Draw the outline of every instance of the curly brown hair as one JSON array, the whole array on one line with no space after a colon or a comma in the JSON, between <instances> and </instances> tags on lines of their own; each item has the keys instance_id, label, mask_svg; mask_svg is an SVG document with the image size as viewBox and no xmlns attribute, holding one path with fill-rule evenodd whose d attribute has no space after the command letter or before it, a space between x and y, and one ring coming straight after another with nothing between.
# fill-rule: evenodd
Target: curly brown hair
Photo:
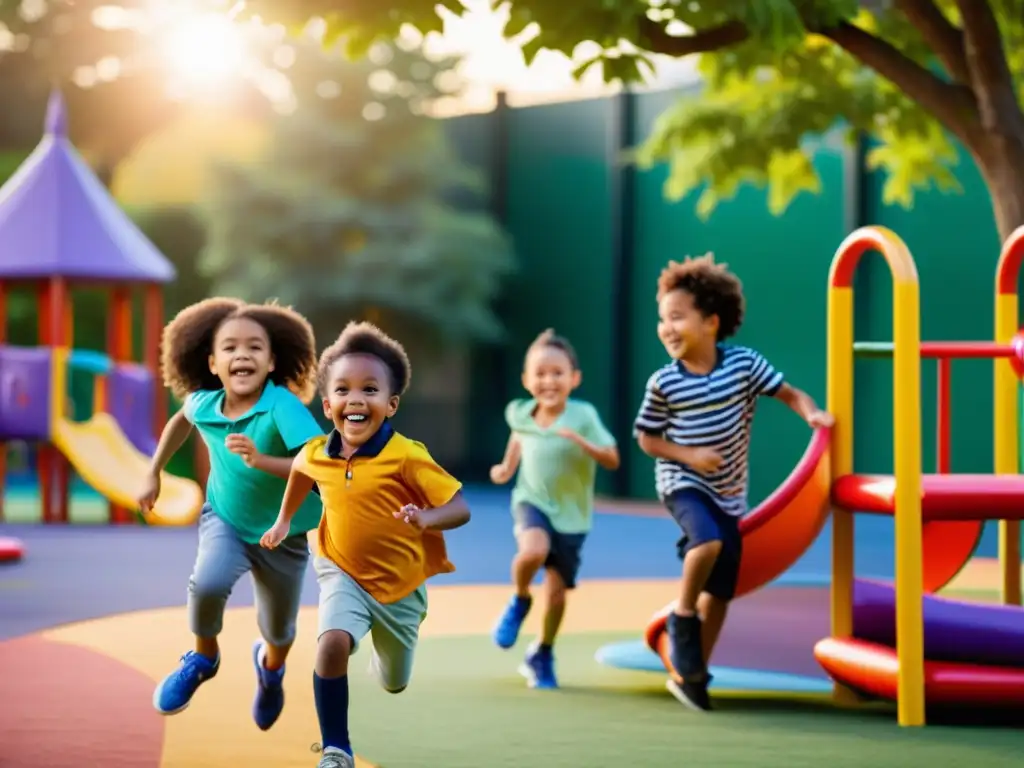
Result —
<instances>
[{"instance_id":1,"label":"curly brown hair","mask_svg":"<svg viewBox=\"0 0 1024 768\"><path fill-rule=\"evenodd\" d=\"M308 321L293 309L270 302L263 304L250 304L234 298L213 297L184 308L164 328L162 340L162 363L164 383L181 400L191 392L223 388L220 379L209 370L209 361L217 331L226 321L237 318L247 318L257 323L266 330L274 360L274 369L267 377L277 385L286 387L307 404L315 394L316 350L314 334Z\"/></svg>"},{"instance_id":2,"label":"curly brown hair","mask_svg":"<svg viewBox=\"0 0 1024 768\"><path fill-rule=\"evenodd\" d=\"M411 364L404 346L376 326L368 322L354 322L348 324L335 342L322 352L317 369L317 381L321 394L325 396L331 367L344 356L360 354L372 356L380 360L388 370L392 395L403 395L407 389L411 380Z\"/></svg>"},{"instance_id":3,"label":"curly brown hair","mask_svg":"<svg viewBox=\"0 0 1024 768\"><path fill-rule=\"evenodd\" d=\"M527 350L527 358L532 350L546 347L556 349L564 353L570 362L571 368L575 371L579 370L578 356L573 346L565 337L557 335L553 328L548 328L536 337Z\"/></svg>"},{"instance_id":4,"label":"curly brown hair","mask_svg":"<svg viewBox=\"0 0 1024 768\"><path fill-rule=\"evenodd\" d=\"M724 340L735 334L743 323L745 309L745 301L741 282L728 268L726 264L716 263L711 252L699 257L687 257L681 262L671 261L660 273L657 284L657 302L672 291L681 290L692 296L695 308L705 317L716 315L719 320L717 340Z\"/></svg>"}]
</instances>

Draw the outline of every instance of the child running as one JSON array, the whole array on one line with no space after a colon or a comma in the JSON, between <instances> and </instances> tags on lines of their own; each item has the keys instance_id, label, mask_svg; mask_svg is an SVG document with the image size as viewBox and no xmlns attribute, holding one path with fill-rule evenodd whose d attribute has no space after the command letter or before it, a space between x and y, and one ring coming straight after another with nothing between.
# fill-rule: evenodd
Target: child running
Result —
<instances>
[{"instance_id":1,"label":"child running","mask_svg":"<svg viewBox=\"0 0 1024 768\"><path fill-rule=\"evenodd\" d=\"M216 675L221 661L218 643L226 601L239 578L248 571L253 579L258 626L262 639L254 643L252 655L258 684L252 712L257 726L266 731L277 721L284 704L283 680L286 658L295 636L303 580L309 556L306 532L318 524L322 508L313 498L301 508L280 547L271 552L259 547L260 537L276 517L293 457L308 439L324 433L302 402L312 396L315 386L315 342L309 323L291 309L271 304L251 305L234 299L211 298L182 310L166 327L163 337L163 368L166 385L183 401L183 408L168 421L151 462L150 473L138 503L145 511L152 508L160 494L160 473L194 427L205 442L211 458L206 501L199 520L198 552L188 587L188 614L196 646L181 657L180 666L157 686L152 703L161 714L170 715L185 710L199 686Z\"/></svg>"},{"instance_id":2,"label":"child running","mask_svg":"<svg viewBox=\"0 0 1024 768\"><path fill-rule=\"evenodd\" d=\"M544 566L546 602L540 641L530 648L519 670L532 688L557 689L553 647L564 614L567 591L575 588L584 541L591 527L596 466L615 471L621 462L615 441L592 404L569 397L582 381L577 356L571 344L548 328L533 341L525 357L522 383L532 397L512 401L504 411L511 433L502 462L491 469L491 480L503 485L519 472L512 496L512 508L518 551L511 565L515 592L493 631L494 642L503 650L513 647L532 604L530 585L539 569Z\"/></svg>"},{"instance_id":3,"label":"child running","mask_svg":"<svg viewBox=\"0 0 1024 768\"><path fill-rule=\"evenodd\" d=\"M740 281L711 255L669 263L658 278L657 297L659 315L658 336L673 361L651 375L634 428L640 448L656 460L656 490L683 532L677 548L683 562L681 590L676 608L667 621L674 674L666 685L678 700L694 709L710 710L708 662L725 620L728 605L735 593L742 549L738 520L747 512L748 458L751 425L758 396L766 395L782 400L813 428L832 425L832 415L820 410L809 395L789 385L763 356L750 348L721 344L741 327L745 304Z\"/></svg>"},{"instance_id":4,"label":"child running","mask_svg":"<svg viewBox=\"0 0 1024 768\"><path fill-rule=\"evenodd\" d=\"M369 323L350 323L335 343L321 354L317 376L325 414L335 424L331 434L311 440L295 459L277 521L260 543L271 551L286 541L293 517L315 482L322 496L324 512L318 531L319 551L314 563L320 588L318 644L313 682L323 750L319 768L354 768L354 756L349 734L349 659L369 632L372 638L371 668L386 692L399 693L409 685L420 625L427 613L426 580L433 575L453 571L441 532L467 524L471 514L461 494L461 484L436 463L423 445L395 432L390 422L410 381L411 367L403 346Z\"/></svg>"}]
</instances>

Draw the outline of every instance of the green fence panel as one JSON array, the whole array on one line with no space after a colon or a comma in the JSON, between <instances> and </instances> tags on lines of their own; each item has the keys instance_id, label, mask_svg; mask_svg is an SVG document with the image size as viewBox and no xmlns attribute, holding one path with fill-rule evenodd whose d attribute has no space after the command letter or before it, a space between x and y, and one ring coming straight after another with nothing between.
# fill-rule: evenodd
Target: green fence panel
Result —
<instances>
[{"instance_id":1,"label":"green fence panel","mask_svg":"<svg viewBox=\"0 0 1024 768\"><path fill-rule=\"evenodd\" d=\"M515 242L520 270L508 285L503 303L504 317L509 329L505 387L511 397L525 396L521 383L522 357L529 343L544 329L550 326L573 342L579 357L584 381L577 395L593 403L607 420L609 414L612 366L611 353L613 280L610 223L616 212L611 209L611 173L608 161L611 133L611 101L602 99L511 109L508 113L509 152L506 224ZM599 478L599 489L608 488L609 477Z\"/></svg>"}]
</instances>

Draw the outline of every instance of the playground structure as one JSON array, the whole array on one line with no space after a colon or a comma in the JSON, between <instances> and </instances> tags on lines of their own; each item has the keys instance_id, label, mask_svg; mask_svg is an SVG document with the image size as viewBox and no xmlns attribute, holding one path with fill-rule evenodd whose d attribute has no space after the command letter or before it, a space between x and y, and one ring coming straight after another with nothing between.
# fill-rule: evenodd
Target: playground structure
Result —
<instances>
[{"instance_id":1,"label":"playground structure","mask_svg":"<svg viewBox=\"0 0 1024 768\"><path fill-rule=\"evenodd\" d=\"M819 534L832 505L831 636L815 644L814 657L835 683L831 693L838 704L853 704L861 697L896 700L899 725L924 726L926 705L1021 708L1024 704L1024 618L1021 602L1020 518L1024 515L1024 477L1018 474L1020 455L1019 375L1024 368L1024 336L1018 335L1018 276L1024 257L1024 226L1006 241L996 272L995 342L921 342L918 269L901 238L883 228L867 227L853 232L838 249L829 272L827 407L836 419L832 431L818 430L794 472L778 490L741 522L744 551L737 597L762 587L796 562ZM963 358L992 358L994 365L994 474L951 474L951 360ZM894 472L892 476L853 474L853 361L855 355L893 358ZM893 275L893 342L856 344L853 335L853 277L861 256L870 249L882 253ZM986 520L998 520L1002 605L967 603L934 595L956 576L973 555ZM895 584L854 578L854 514L893 515L895 527ZM922 475L920 371L921 359L937 359L937 473ZM672 673L666 619L674 603L657 612L645 631L645 643ZM600 662L626 668L651 669L635 652L611 645L597 654Z\"/></svg>"},{"instance_id":2,"label":"playground structure","mask_svg":"<svg viewBox=\"0 0 1024 768\"><path fill-rule=\"evenodd\" d=\"M43 523L68 522L70 467L109 501L111 523L132 522L138 510L136 498L159 432L166 420L166 397L159 376L159 350L163 321L162 284L175 279L175 270L117 206L68 141L65 106L58 91L50 95L43 140L0 191L0 500L4 490L8 441L19 440L35 443ZM72 287L109 287L107 353L73 350ZM194 481L164 474L159 504L144 520L150 524L181 525L193 523L202 505L202 492ZM6 344L7 291L18 284L36 289L39 347L14 347ZM66 409L68 366L95 374L93 416L83 423L71 421ZM144 285L144 363L133 363L132 287Z\"/></svg>"}]
</instances>

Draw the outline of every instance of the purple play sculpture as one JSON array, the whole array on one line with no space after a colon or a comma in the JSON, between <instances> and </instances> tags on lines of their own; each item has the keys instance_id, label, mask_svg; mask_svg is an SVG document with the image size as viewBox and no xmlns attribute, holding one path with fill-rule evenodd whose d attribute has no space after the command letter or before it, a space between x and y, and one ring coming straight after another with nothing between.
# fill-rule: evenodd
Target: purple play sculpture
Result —
<instances>
[{"instance_id":1,"label":"purple play sculpture","mask_svg":"<svg viewBox=\"0 0 1024 768\"><path fill-rule=\"evenodd\" d=\"M46 119L46 132L41 142L0 190L0 279L9 280L61 277L111 281L170 282L176 277L175 269L117 204L68 140L65 105L58 90L51 94Z\"/></svg>"},{"instance_id":2,"label":"purple play sculpture","mask_svg":"<svg viewBox=\"0 0 1024 768\"><path fill-rule=\"evenodd\" d=\"M27 348L0 346L0 440L44 440L49 439L51 352L48 348Z\"/></svg>"},{"instance_id":3,"label":"purple play sculpture","mask_svg":"<svg viewBox=\"0 0 1024 768\"><path fill-rule=\"evenodd\" d=\"M135 448L147 455L151 455L155 452L156 442L153 431L154 384L152 374L143 366L132 364L117 364L107 377L109 411Z\"/></svg>"},{"instance_id":4,"label":"purple play sculpture","mask_svg":"<svg viewBox=\"0 0 1024 768\"><path fill-rule=\"evenodd\" d=\"M1015 606L963 602L926 594L923 599L925 658L930 660L1016 667L1024 666L1024 610ZM891 584L868 580L856 580L854 588L854 637L895 647L895 592Z\"/></svg>"}]
</instances>

